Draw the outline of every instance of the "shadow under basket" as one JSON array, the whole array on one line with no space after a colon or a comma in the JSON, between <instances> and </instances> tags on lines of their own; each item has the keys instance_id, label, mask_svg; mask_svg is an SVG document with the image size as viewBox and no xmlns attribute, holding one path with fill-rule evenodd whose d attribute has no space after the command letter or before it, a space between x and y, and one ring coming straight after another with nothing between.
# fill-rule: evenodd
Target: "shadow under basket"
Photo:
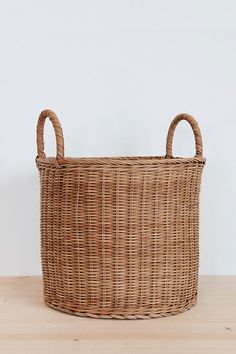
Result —
<instances>
[{"instance_id":1,"label":"shadow under basket","mask_svg":"<svg viewBox=\"0 0 236 354\"><path fill-rule=\"evenodd\" d=\"M40 174L41 196L41 254L45 303L51 307L72 314L97 318L137 319L152 318L177 314L191 308L197 300L199 256L199 196L202 170L206 161L202 154L202 139L198 125L194 118L184 113L179 115L172 121L167 135L166 156L160 157L74 158L64 157L64 144L62 128L56 114L49 110L45 110L40 114L37 127L37 144L38 154L36 161ZM173 158L172 153L172 142L175 129L180 120L185 120L191 125L195 139L196 155L192 158ZM57 150L56 158L45 156L44 149L44 127L47 116L51 121L55 131Z\"/></svg>"}]
</instances>

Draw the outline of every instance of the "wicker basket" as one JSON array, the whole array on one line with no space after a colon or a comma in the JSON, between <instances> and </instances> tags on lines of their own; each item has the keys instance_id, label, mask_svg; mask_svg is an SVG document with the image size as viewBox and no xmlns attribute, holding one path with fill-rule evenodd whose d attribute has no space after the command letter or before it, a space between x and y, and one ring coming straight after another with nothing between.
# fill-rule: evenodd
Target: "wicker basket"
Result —
<instances>
[{"instance_id":1,"label":"wicker basket","mask_svg":"<svg viewBox=\"0 0 236 354\"><path fill-rule=\"evenodd\" d=\"M190 308L195 304L197 297L199 257L199 198L201 175L205 160L202 155L202 142L201 135L197 122L189 114L179 114L171 124L168 132L165 157L64 158L64 144L62 128L56 114L49 110L45 110L40 114L37 127L37 144L38 154L36 161L40 173L41 195L41 253L45 302L48 306L72 314L100 318L134 319L139 318L155 318L179 313ZM191 125L195 137L196 155L192 158L173 158L172 153L172 142L175 129L180 120L185 120ZM55 130L57 150L56 158L46 157L44 151L44 126L47 116L51 121Z\"/></svg>"}]
</instances>

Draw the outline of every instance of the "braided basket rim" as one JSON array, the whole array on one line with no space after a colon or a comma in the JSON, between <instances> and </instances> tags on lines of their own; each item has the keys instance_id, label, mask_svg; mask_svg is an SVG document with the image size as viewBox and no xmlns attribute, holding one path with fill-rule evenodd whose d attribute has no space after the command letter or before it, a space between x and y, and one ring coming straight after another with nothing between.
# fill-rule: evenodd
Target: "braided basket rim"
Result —
<instances>
[{"instance_id":1,"label":"braided basket rim","mask_svg":"<svg viewBox=\"0 0 236 354\"><path fill-rule=\"evenodd\" d=\"M145 167L152 166L165 165L182 164L189 164L193 163L200 164L205 164L206 160L204 157L179 157L167 158L164 156L119 156L115 157L66 157L62 159L59 159L55 157L50 157L42 158L36 157L36 163L46 165L60 165L61 167L84 166L92 166L96 167L107 166L131 166L129 167L141 166Z\"/></svg>"},{"instance_id":2,"label":"braided basket rim","mask_svg":"<svg viewBox=\"0 0 236 354\"><path fill-rule=\"evenodd\" d=\"M102 314L90 312L72 310L70 308L57 305L50 301L45 299L44 300L45 305L53 309L67 314L74 315L80 317L84 317L96 319L104 319L127 320L144 319L142 320L149 319L154 319L158 318L167 317L180 314L190 310L197 304L198 300L198 296L196 293L196 296L183 306L171 311L163 312L154 312L156 311L150 312L137 314L137 313L132 314L130 312L126 314L122 313L118 314L113 313L107 314Z\"/></svg>"}]
</instances>

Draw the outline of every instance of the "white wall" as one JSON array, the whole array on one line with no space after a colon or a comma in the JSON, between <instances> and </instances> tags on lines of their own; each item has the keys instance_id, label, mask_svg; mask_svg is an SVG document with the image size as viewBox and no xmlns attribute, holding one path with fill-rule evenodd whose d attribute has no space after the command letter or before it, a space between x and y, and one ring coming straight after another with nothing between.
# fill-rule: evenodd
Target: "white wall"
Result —
<instances>
[{"instance_id":1,"label":"white wall","mask_svg":"<svg viewBox=\"0 0 236 354\"><path fill-rule=\"evenodd\" d=\"M201 203L201 274L236 274L236 236L235 231L236 209L236 163L235 154L236 114L236 1L195 0L161 1L154 0L138 1L121 0L117 1L58 1L7 1L0 1L0 98L1 105L0 154L1 167L0 180L0 275L40 274L39 247L39 182L34 160L36 154L35 137L36 120L40 111L45 108L53 108L60 117L64 130L67 155L89 156L94 155L164 155L165 137L170 121L177 113L188 112L198 119L203 135L204 153L208 160L203 176ZM189 156L194 153L192 133L186 123L177 128L174 151L176 155ZM54 154L54 137L51 129L47 129L46 140L48 153Z\"/></svg>"}]
</instances>

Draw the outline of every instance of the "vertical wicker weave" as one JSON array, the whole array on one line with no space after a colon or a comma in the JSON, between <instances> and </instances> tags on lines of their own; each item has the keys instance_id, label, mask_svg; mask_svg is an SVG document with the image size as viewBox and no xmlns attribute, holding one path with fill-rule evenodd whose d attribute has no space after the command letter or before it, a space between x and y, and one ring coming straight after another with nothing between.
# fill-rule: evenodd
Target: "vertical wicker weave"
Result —
<instances>
[{"instance_id":1,"label":"vertical wicker weave","mask_svg":"<svg viewBox=\"0 0 236 354\"><path fill-rule=\"evenodd\" d=\"M179 313L192 307L197 299L199 253L199 197L201 176L205 161L202 155L202 142L200 130L194 118L187 114L179 114L171 124L168 132L165 157L76 158L64 158L63 132L57 116L51 110L45 110L40 114L37 127L37 142L38 154L36 161L40 173L41 195L41 253L44 287L44 298L47 305L62 311L81 316L123 319L152 318ZM196 155L192 158L173 158L172 153L172 142L175 129L180 120L185 120L191 125L195 139ZM56 157L46 157L44 150L44 126L46 118L50 118L55 131L57 150Z\"/></svg>"}]
</instances>

